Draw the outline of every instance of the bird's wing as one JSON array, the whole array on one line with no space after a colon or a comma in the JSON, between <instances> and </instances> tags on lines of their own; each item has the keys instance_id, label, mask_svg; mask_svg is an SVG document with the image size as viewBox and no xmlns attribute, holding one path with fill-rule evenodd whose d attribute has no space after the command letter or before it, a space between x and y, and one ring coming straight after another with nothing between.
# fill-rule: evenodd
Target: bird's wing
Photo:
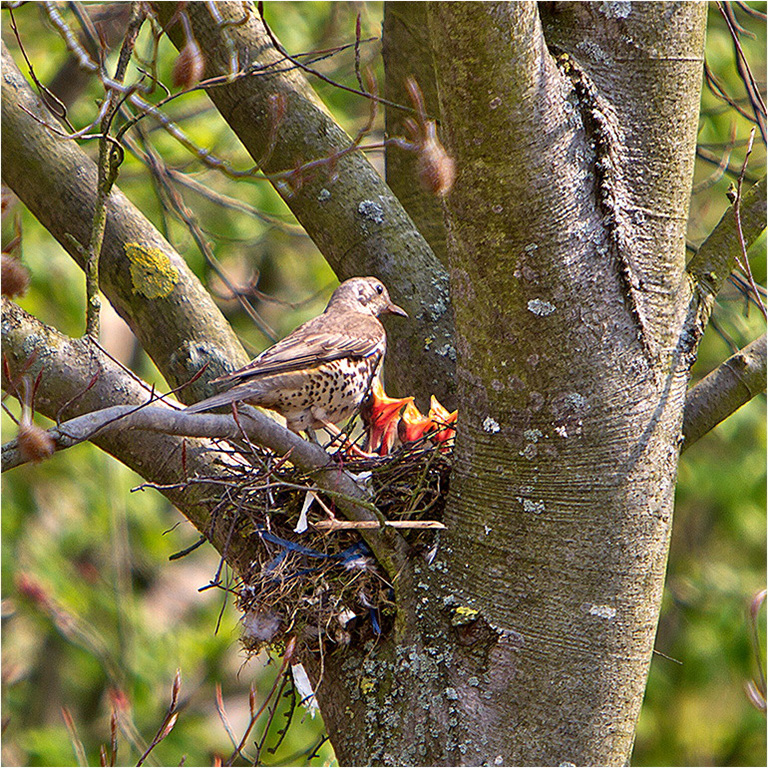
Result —
<instances>
[{"instance_id":1,"label":"bird's wing","mask_svg":"<svg viewBox=\"0 0 768 768\"><path fill-rule=\"evenodd\" d=\"M377 354L383 354L385 345L385 334L378 320L371 316L362 316L358 313L348 313L347 317L337 314L331 317L322 315L309 321L263 352L250 363L237 371L217 379L217 382L239 382L256 376L288 372L311 367L345 357L365 358Z\"/></svg>"}]
</instances>

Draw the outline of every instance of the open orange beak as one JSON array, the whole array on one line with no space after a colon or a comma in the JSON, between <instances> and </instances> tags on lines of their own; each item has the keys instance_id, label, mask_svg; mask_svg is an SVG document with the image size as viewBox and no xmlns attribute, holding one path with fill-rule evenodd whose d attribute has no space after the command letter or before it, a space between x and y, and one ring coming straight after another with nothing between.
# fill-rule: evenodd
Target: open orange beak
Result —
<instances>
[{"instance_id":1,"label":"open orange beak","mask_svg":"<svg viewBox=\"0 0 768 768\"><path fill-rule=\"evenodd\" d=\"M384 455L388 454L394 444L398 431L398 423L402 409L413 403L413 397L401 398L392 398L387 396L379 379L373 382L370 408L369 427L369 450Z\"/></svg>"},{"instance_id":2,"label":"open orange beak","mask_svg":"<svg viewBox=\"0 0 768 768\"><path fill-rule=\"evenodd\" d=\"M424 434L435 428L435 425L431 418L423 415L413 403L409 403L405 409L398 425L398 431L401 442L406 443L415 442L421 439Z\"/></svg>"},{"instance_id":3,"label":"open orange beak","mask_svg":"<svg viewBox=\"0 0 768 768\"><path fill-rule=\"evenodd\" d=\"M429 413L429 417L437 427L444 427L431 437L436 444L445 443L445 446L440 448L444 451L449 450L449 441L453 439L455 435L455 427L453 426L457 421L458 410L450 413L441 405L434 395L431 398L431 404Z\"/></svg>"}]
</instances>

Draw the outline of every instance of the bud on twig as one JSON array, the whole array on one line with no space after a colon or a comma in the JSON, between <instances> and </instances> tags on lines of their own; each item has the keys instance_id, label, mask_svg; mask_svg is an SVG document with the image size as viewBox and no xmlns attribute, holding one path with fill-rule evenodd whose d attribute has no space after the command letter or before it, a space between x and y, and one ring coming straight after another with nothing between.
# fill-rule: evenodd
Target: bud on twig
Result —
<instances>
[{"instance_id":1,"label":"bud on twig","mask_svg":"<svg viewBox=\"0 0 768 768\"><path fill-rule=\"evenodd\" d=\"M174 713L170 718L164 727L158 739L160 741L166 738L174 727L178 717L178 713Z\"/></svg>"},{"instance_id":2,"label":"bud on twig","mask_svg":"<svg viewBox=\"0 0 768 768\"><path fill-rule=\"evenodd\" d=\"M175 710L178 700L181 684L181 670L182 669L178 668L175 674L172 687L172 694L170 708L169 706L169 711Z\"/></svg>"},{"instance_id":3,"label":"bud on twig","mask_svg":"<svg viewBox=\"0 0 768 768\"><path fill-rule=\"evenodd\" d=\"M8 253L2 252L2 263L0 277L0 286L3 295L10 297L19 296L23 296L26 292L28 288L30 280L29 272L19 259L15 258Z\"/></svg>"},{"instance_id":4,"label":"bud on twig","mask_svg":"<svg viewBox=\"0 0 768 768\"><path fill-rule=\"evenodd\" d=\"M20 423L17 437L20 456L27 462L38 463L52 456L55 451L55 442L48 432L27 419L23 419Z\"/></svg>"},{"instance_id":5,"label":"bud on twig","mask_svg":"<svg viewBox=\"0 0 768 768\"><path fill-rule=\"evenodd\" d=\"M424 138L419 149L418 160L418 173L422 186L428 191L440 197L446 196L452 188L455 177L455 163L438 139L436 129L436 123L430 120L424 124Z\"/></svg>"},{"instance_id":6,"label":"bud on twig","mask_svg":"<svg viewBox=\"0 0 768 768\"><path fill-rule=\"evenodd\" d=\"M197 43L193 37L189 36L185 45L177 58L172 71L172 81L175 86L184 89L190 88L198 84L203 76L205 65L205 59Z\"/></svg>"}]
</instances>

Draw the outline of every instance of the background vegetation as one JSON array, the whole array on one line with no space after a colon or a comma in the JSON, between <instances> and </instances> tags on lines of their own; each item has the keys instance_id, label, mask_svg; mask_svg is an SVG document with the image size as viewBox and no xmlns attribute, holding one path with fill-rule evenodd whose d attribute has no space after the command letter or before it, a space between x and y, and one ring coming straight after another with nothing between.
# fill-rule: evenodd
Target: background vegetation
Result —
<instances>
[{"instance_id":1,"label":"background vegetation","mask_svg":"<svg viewBox=\"0 0 768 768\"><path fill-rule=\"evenodd\" d=\"M194 543L197 533L157 492L136 490L142 479L88 443L64 452L38 467L24 466L2 477L2 592L3 764L73 765L80 740L89 764L99 763L99 746L110 740L110 711L117 705L136 730L119 736L119 763L135 762L163 720L176 670L181 669L183 710L171 735L152 753L158 764L204 765L233 749L215 707L218 684L234 732L241 735L248 719L248 692L253 685L259 705L270 690L276 667L263 656L245 661L239 645L238 616L221 591L204 590L218 567L218 556L207 546L170 563L168 557ZM759 396L688 451L682 457L666 594L654 659L633 760L636 765L765 765L765 717L748 702L743 685L758 673L747 617L752 596L765 586L766 545L765 396ZM321 310L336 280L317 249L298 227L268 183L252 179L236 182L210 171L157 128L145 122L168 164L205 187L242 205L179 187L232 283L244 286L257 277L254 305L278 338ZM266 5L266 18L289 52L325 51L315 66L344 84L355 85L354 49L330 50L354 41L357 14L361 23L361 61L383 82L380 49L382 3L279 2ZM84 278L81 271L20 204L11 205L3 223L3 244L12 239L17 220L23 229L22 258L32 274L30 290L20 303L26 310L68 334L79 335L84 329ZM751 123L706 86L703 91L699 159L688 236L693 248L703 240L729 204L724 193L741 168ZM271 342L229 297L182 223L163 204L145 166L128 151L117 184L166 236L219 297L240 336L254 353ZM697 379L762 332L762 318L735 287L721 296L693 373ZM234 137L203 94L193 92L168 108L194 141L243 169L251 165ZM67 59L67 49L48 21L41 3L28 3L14 11L19 36L40 80L49 84ZM277 753L261 755L265 764L326 764L333 758L320 721L299 709ZM715 4L711 6L706 58L710 70L738 105L747 104L735 63L733 41ZM147 380L166 387L121 320L107 307L103 313L103 345ZM749 3L750 14L736 4L733 9L748 33L740 37L755 78L765 86L765 3ZM368 102L318 80L313 83L342 125L354 136L369 115ZM77 128L94 120L101 88L93 81L68 111ZM167 84L177 54L167 40L162 40L158 77ZM764 237L750 251L756 281L764 285L766 266ZM747 173L763 175L765 151L759 133ZM2 36L19 64L20 50L5 9ZM277 717L265 744L274 744L283 721ZM14 424L3 415L3 440L14 435ZM77 736L69 732L63 709L70 715ZM728 153L726 170L716 164Z\"/></svg>"}]
</instances>

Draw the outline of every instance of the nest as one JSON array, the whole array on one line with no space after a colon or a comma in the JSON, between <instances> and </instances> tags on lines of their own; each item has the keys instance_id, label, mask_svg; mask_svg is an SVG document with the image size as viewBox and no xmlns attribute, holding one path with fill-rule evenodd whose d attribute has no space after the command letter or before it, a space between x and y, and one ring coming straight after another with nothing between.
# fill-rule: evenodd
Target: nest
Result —
<instances>
[{"instance_id":1,"label":"nest","mask_svg":"<svg viewBox=\"0 0 768 768\"><path fill-rule=\"evenodd\" d=\"M309 651L318 651L327 639L339 645L365 641L387 632L392 625L395 609L393 588L358 531L335 528L335 506L332 497L324 496L311 479L287 461L258 446L241 446L235 451L221 445L230 458L216 481L226 490L213 514L232 516L234 531L249 540L250 563L236 588L239 608L243 615L243 643L250 652L281 645L292 635ZM370 494L370 499L388 521L441 521L447 493L451 459L445 444L434 446L427 438L382 457L344 458L344 466ZM416 551L429 554L437 532L414 527L399 529Z\"/></svg>"}]
</instances>

